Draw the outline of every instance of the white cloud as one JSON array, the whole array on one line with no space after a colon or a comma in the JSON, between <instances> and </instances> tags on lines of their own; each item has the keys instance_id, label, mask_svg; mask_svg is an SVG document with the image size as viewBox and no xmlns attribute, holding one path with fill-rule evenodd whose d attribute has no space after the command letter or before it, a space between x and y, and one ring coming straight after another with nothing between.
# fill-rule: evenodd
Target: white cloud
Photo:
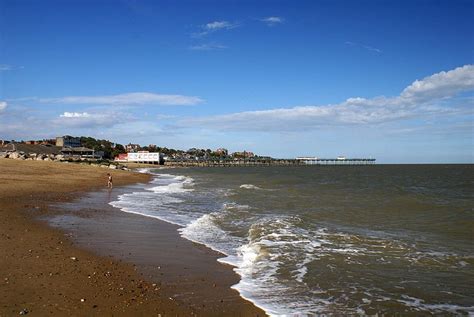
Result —
<instances>
[{"instance_id":1,"label":"white cloud","mask_svg":"<svg viewBox=\"0 0 474 317\"><path fill-rule=\"evenodd\" d=\"M64 113L60 115L60 117L69 118L86 118L92 116L89 113L85 112L79 113L81 112L64 112Z\"/></svg>"},{"instance_id":2,"label":"white cloud","mask_svg":"<svg viewBox=\"0 0 474 317\"><path fill-rule=\"evenodd\" d=\"M223 45L217 44L209 43L207 44L203 44L190 46L189 49L192 50L204 51L215 50L225 49L228 47Z\"/></svg>"},{"instance_id":3,"label":"white cloud","mask_svg":"<svg viewBox=\"0 0 474 317\"><path fill-rule=\"evenodd\" d=\"M445 98L450 97L462 91L471 90L474 85L474 65L466 65L446 72L444 71L414 82L402 91L401 97L418 101L427 100L435 98Z\"/></svg>"},{"instance_id":4,"label":"white cloud","mask_svg":"<svg viewBox=\"0 0 474 317\"><path fill-rule=\"evenodd\" d=\"M285 20L281 17L273 16L269 16L271 17L267 17L260 20L261 21L265 23L269 26L272 26L283 23L284 21Z\"/></svg>"},{"instance_id":5,"label":"white cloud","mask_svg":"<svg viewBox=\"0 0 474 317\"><path fill-rule=\"evenodd\" d=\"M462 92L474 91L474 66L467 65L447 72L441 72L428 77L420 81L416 81L405 89L399 96L391 97L359 98L350 98L340 104L319 106L305 106L258 111L251 111L206 117L185 119L179 122L180 127L200 127L208 129L239 131L249 130L254 131L302 131L306 129L314 129L322 126L356 124L376 124L412 118L426 118L432 116L440 116L468 114L474 114L474 99L466 98L461 103L452 101L446 105L447 98Z\"/></svg>"},{"instance_id":6,"label":"white cloud","mask_svg":"<svg viewBox=\"0 0 474 317\"><path fill-rule=\"evenodd\" d=\"M69 96L57 98L38 98L37 100L42 103L69 104L85 104L108 105L172 105L181 106L194 105L204 102L201 98L194 96L173 95L169 95L141 92L137 92L135 93L130 93L114 95L94 96Z\"/></svg>"},{"instance_id":7,"label":"white cloud","mask_svg":"<svg viewBox=\"0 0 474 317\"><path fill-rule=\"evenodd\" d=\"M3 101L0 101L0 113L4 111L7 107L7 102Z\"/></svg>"},{"instance_id":8,"label":"white cloud","mask_svg":"<svg viewBox=\"0 0 474 317\"><path fill-rule=\"evenodd\" d=\"M95 113L81 112L65 112L59 115L59 117L53 120L52 123L57 126L64 126L70 128L91 128L98 127L109 128L117 124L133 120L130 115L122 113L114 112Z\"/></svg>"},{"instance_id":9,"label":"white cloud","mask_svg":"<svg viewBox=\"0 0 474 317\"><path fill-rule=\"evenodd\" d=\"M130 138L140 132L149 130L155 133L158 128L158 119L152 117L150 121L144 121L127 112L107 110L108 109L89 109L85 112L67 112L57 113L53 115L50 112L46 113L36 107L32 108L26 108L19 106L12 106L11 110L0 116L0 138L8 139L36 139L51 138L62 135L84 135L109 139L117 142L121 138L129 142ZM160 136L169 132L167 131L161 131Z\"/></svg>"}]
</instances>

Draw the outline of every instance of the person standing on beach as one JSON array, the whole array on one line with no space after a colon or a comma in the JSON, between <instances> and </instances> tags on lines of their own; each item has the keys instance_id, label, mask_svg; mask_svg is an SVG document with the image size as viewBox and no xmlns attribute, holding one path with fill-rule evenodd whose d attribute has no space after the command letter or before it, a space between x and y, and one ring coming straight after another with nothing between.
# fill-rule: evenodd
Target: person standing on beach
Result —
<instances>
[{"instance_id":1,"label":"person standing on beach","mask_svg":"<svg viewBox=\"0 0 474 317\"><path fill-rule=\"evenodd\" d=\"M113 182L112 175L109 173L107 173L108 177L108 180L107 187L111 189L113 188Z\"/></svg>"}]
</instances>

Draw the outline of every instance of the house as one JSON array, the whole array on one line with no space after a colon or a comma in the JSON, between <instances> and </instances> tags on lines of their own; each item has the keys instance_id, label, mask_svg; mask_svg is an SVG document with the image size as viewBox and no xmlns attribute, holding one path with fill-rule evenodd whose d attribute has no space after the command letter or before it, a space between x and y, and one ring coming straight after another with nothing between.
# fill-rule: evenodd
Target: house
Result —
<instances>
[{"instance_id":1,"label":"house","mask_svg":"<svg viewBox=\"0 0 474 317\"><path fill-rule=\"evenodd\" d=\"M214 152L219 156L227 156L228 154L228 150L224 148L219 148Z\"/></svg>"},{"instance_id":2,"label":"house","mask_svg":"<svg viewBox=\"0 0 474 317\"><path fill-rule=\"evenodd\" d=\"M151 164L158 164L162 165L164 161L163 159L163 155L162 154L158 152L139 151L136 153L131 152L120 154L114 159L115 161L124 162L146 163Z\"/></svg>"},{"instance_id":3,"label":"house","mask_svg":"<svg viewBox=\"0 0 474 317\"><path fill-rule=\"evenodd\" d=\"M56 140L56 146L65 147L70 147L72 148L81 147L81 142L80 138L76 137L68 136L64 136L60 137L57 137Z\"/></svg>"},{"instance_id":4,"label":"house","mask_svg":"<svg viewBox=\"0 0 474 317\"><path fill-rule=\"evenodd\" d=\"M84 147L64 147L61 149L61 153L66 156L78 157L85 158L100 158L100 155L97 155L93 149L91 149Z\"/></svg>"},{"instance_id":5,"label":"house","mask_svg":"<svg viewBox=\"0 0 474 317\"><path fill-rule=\"evenodd\" d=\"M29 140L24 142L25 144L32 145L54 145L56 144L56 140L54 139L44 139L42 140Z\"/></svg>"},{"instance_id":6,"label":"house","mask_svg":"<svg viewBox=\"0 0 474 317\"><path fill-rule=\"evenodd\" d=\"M242 152L235 152L231 155L235 158L251 158L255 156L253 152L244 151Z\"/></svg>"},{"instance_id":7,"label":"house","mask_svg":"<svg viewBox=\"0 0 474 317\"><path fill-rule=\"evenodd\" d=\"M123 162L129 161L128 160L128 153L121 153L113 159L116 161Z\"/></svg>"}]
</instances>

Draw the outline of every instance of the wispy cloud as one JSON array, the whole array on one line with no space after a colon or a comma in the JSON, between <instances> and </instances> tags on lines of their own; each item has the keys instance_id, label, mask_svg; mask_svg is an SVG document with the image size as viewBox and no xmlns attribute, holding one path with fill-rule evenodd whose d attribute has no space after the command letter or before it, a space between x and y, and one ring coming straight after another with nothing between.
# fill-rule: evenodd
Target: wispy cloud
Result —
<instances>
[{"instance_id":1,"label":"wispy cloud","mask_svg":"<svg viewBox=\"0 0 474 317\"><path fill-rule=\"evenodd\" d=\"M203 28L210 31L214 31L222 29L231 29L236 27L237 25L237 24L226 21L213 21L215 22L211 22L204 25Z\"/></svg>"},{"instance_id":2,"label":"wispy cloud","mask_svg":"<svg viewBox=\"0 0 474 317\"><path fill-rule=\"evenodd\" d=\"M389 129L390 130L385 131L386 135L392 135L396 136L401 135L411 135L414 133L421 133L425 134L428 133L431 135L440 135L463 134L472 134L474 131L473 123L471 122L460 122L450 123L446 125L442 126L435 124L427 124L424 126L409 127Z\"/></svg>"},{"instance_id":3,"label":"wispy cloud","mask_svg":"<svg viewBox=\"0 0 474 317\"><path fill-rule=\"evenodd\" d=\"M280 24L284 22L284 18L276 16L271 16L260 19L260 21L265 23L269 26L274 26Z\"/></svg>"},{"instance_id":4,"label":"wispy cloud","mask_svg":"<svg viewBox=\"0 0 474 317\"><path fill-rule=\"evenodd\" d=\"M11 70L14 68L10 65L6 64L0 64L0 71L6 71Z\"/></svg>"},{"instance_id":5,"label":"wispy cloud","mask_svg":"<svg viewBox=\"0 0 474 317\"><path fill-rule=\"evenodd\" d=\"M205 51L216 50L220 50L228 48L227 46L219 44L213 43L204 43L206 44L193 45L189 47L190 50Z\"/></svg>"},{"instance_id":6,"label":"wispy cloud","mask_svg":"<svg viewBox=\"0 0 474 317\"><path fill-rule=\"evenodd\" d=\"M381 52L382 54L382 50L378 48L363 44L349 41L346 41L345 44L349 46L358 47L360 47L369 51L375 52L380 54Z\"/></svg>"},{"instance_id":7,"label":"wispy cloud","mask_svg":"<svg viewBox=\"0 0 474 317\"><path fill-rule=\"evenodd\" d=\"M4 111L7 107L7 102L3 101L0 101L0 113Z\"/></svg>"},{"instance_id":8,"label":"wispy cloud","mask_svg":"<svg viewBox=\"0 0 474 317\"><path fill-rule=\"evenodd\" d=\"M73 128L88 128L101 127L105 129L120 123L134 120L129 114L110 111L98 113L98 112L93 113L85 112L65 112L61 114L51 122L55 126L59 127L63 126Z\"/></svg>"},{"instance_id":9,"label":"wispy cloud","mask_svg":"<svg viewBox=\"0 0 474 317\"><path fill-rule=\"evenodd\" d=\"M240 24L239 23L235 23L223 20L224 21L215 21L204 24L199 27L199 31L192 34L192 37L198 37L196 38L202 37L215 32L223 30L228 30L236 28L240 26Z\"/></svg>"},{"instance_id":10,"label":"wispy cloud","mask_svg":"<svg viewBox=\"0 0 474 317\"><path fill-rule=\"evenodd\" d=\"M169 105L182 106L195 105L204 102L204 100L195 96L173 95L149 93L145 92L138 92L134 93L130 93L113 95L93 96L68 96L56 98L30 98L30 99L41 103L62 104L100 105Z\"/></svg>"},{"instance_id":11,"label":"wispy cloud","mask_svg":"<svg viewBox=\"0 0 474 317\"><path fill-rule=\"evenodd\" d=\"M473 98L467 98L461 103L454 102L451 98L462 92L474 91L474 65L467 65L445 72L441 72L414 82L402 91L400 95L392 97L359 98L361 97L350 98L339 104L319 106L305 106L257 111L250 111L207 117L182 119L178 124L183 127L191 126L214 130L233 131L304 131L310 129L316 129L323 126L335 125L380 124L392 121L416 118L426 118L433 116L470 115L474 114L474 102Z\"/></svg>"},{"instance_id":12,"label":"wispy cloud","mask_svg":"<svg viewBox=\"0 0 474 317\"><path fill-rule=\"evenodd\" d=\"M57 113L45 112L33 107L25 107L17 105L12 110L0 115L0 138L13 139L39 139L53 137L66 134L75 135L88 135L116 140L122 138L128 141L135 135L139 135L148 131L156 136L162 136L168 132L163 130L159 135L155 132L159 130L156 119L148 121L139 118L130 113L111 109L89 109L85 112L69 112Z\"/></svg>"},{"instance_id":13,"label":"wispy cloud","mask_svg":"<svg viewBox=\"0 0 474 317\"><path fill-rule=\"evenodd\" d=\"M24 69L24 66L17 66L6 64L0 64L0 72L5 71L9 71L21 69Z\"/></svg>"}]
</instances>

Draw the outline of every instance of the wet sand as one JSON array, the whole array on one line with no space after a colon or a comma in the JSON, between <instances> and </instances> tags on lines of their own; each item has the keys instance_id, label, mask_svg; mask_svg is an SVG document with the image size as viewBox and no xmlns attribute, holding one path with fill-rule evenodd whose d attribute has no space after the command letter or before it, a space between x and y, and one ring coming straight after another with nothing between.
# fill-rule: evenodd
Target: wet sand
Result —
<instances>
[{"instance_id":1,"label":"wet sand","mask_svg":"<svg viewBox=\"0 0 474 317\"><path fill-rule=\"evenodd\" d=\"M2 159L0 163L0 316L17 315L23 310L40 315L58 314L65 315L143 315L184 316L196 315L207 316L264 316L263 312L240 297L230 286L238 281L238 277L230 267L216 263L218 254L206 248L192 243L179 237L176 226L156 220L152 221L141 216L124 213L107 205L108 201L125 189L116 187L111 193L103 189L108 171L113 174L115 186L149 181L148 175L78 165L49 162L21 161ZM62 230L56 230L47 225L47 221Z\"/></svg>"}]
</instances>

